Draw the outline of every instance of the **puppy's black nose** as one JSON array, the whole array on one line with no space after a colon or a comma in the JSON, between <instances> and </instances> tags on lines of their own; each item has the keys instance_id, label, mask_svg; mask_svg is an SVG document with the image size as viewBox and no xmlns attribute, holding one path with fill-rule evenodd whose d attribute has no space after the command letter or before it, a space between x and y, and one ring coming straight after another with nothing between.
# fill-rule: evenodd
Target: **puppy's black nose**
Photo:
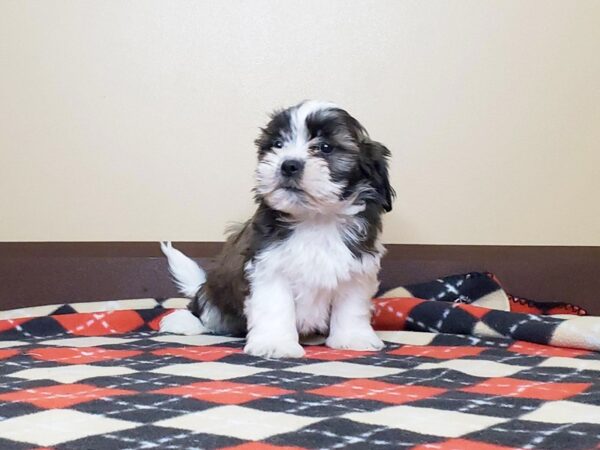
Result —
<instances>
[{"instance_id":1,"label":"puppy's black nose","mask_svg":"<svg viewBox=\"0 0 600 450\"><path fill-rule=\"evenodd\" d=\"M284 161L281 166L281 172L283 176L288 177L292 177L300 175L304 166L304 162L300 160L290 159Z\"/></svg>"}]
</instances>

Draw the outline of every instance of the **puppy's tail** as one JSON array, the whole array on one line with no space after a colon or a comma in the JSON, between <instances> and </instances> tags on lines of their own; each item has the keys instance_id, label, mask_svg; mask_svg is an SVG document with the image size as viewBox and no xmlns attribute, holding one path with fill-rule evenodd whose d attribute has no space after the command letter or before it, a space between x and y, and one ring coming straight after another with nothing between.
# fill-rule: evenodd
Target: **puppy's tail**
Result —
<instances>
[{"instance_id":1,"label":"puppy's tail","mask_svg":"<svg viewBox=\"0 0 600 450\"><path fill-rule=\"evenodd\" d=\"M163 241L161 244L161 250L168 259L169 269L172 278L180 293L189 298L193 298L206 280L206 274L192 259L186 256L180 251L172 247L171 241Z\"/></svg>"}]
</instances>

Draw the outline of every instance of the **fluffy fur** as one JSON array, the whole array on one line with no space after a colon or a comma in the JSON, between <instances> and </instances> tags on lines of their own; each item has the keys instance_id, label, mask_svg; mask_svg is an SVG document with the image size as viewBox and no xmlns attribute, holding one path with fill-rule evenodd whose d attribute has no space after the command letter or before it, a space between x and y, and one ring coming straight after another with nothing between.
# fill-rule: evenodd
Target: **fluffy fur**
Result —
<instances>
[{"instance_id":1,"label":"fluffy fur","mask_svg":"<svg viewBox=\"0 0 600 450\"><path fill-rule=\"evenodd\" d=\"M328 334L327 345L334 348L361 350L378 350L384 346L370 325L371 299L377 290L380 260L385 251L380 241L382 213L391 210L394 193L388 179L388 149L370 138L362 125L345 111L330 103L309 101L274 113L256 141L259 156L256 171L255 197L258 207L252 218L231 233L214 267L206 274L191 260L166 242L161 246L169 262L169 269L181 293L193 298L188 311L167 316L161 323L161 331L188 334L208 332L247 335L246 353L267 357L301 357L305 353L299 342L299 336L317 333Z\"/></svg>"}]
</instances>

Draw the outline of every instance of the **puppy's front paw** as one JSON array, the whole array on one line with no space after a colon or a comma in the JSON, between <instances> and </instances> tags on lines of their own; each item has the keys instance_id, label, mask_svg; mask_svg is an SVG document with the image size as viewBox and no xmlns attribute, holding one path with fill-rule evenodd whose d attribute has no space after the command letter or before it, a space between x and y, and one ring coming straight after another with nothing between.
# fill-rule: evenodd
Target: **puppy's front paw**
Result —
<instances>
[{"instance_id":1,"label":"puppy's front paw","mask_svg":"<svg viewBox=\"0 0 600 450\"><path fill-rule=\"evenodd\" d=\"M386 347L382 340L377 336L373 330L365 330L360 332L338 333L331 335L327 338L326 345L331 348L338 349L343 349L359 351L378 351Z\"/></svg>"},{"instance_id":2,"label":"puppy's front paw","mask_svg":"<svg viewBox=\"0 0 600 450\"><path fill-rule=\"evenodd\" d=\"M244 352L247 354L267 358L300 358L304 356L305 352L303 348L299 343L294 341L274 342L268 342L249 339L244 348Z\"/></svg>"}]
</instances>

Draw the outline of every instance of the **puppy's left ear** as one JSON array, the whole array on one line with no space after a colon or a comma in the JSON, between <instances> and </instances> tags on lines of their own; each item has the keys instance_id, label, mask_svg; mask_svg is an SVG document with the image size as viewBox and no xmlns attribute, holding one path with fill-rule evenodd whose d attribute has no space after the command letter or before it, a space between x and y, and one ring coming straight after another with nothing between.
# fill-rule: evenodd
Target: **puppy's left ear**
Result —
<instances>
[{"instance_id":1,"label":"puppy's left ear","mask_svg":"<svg viewBox=\"0 0 600 450\"><path fill-rule=\"evenodd\" d=\"M377 200L386 212L392 211L392 202L396 195L394 189L390 186L388 171L388 159L392 154L383 144L366 138L360 145L360 155L359 166L363 176L371 185L375 190L377 194Z\"/></svg>"}]
</instances>

